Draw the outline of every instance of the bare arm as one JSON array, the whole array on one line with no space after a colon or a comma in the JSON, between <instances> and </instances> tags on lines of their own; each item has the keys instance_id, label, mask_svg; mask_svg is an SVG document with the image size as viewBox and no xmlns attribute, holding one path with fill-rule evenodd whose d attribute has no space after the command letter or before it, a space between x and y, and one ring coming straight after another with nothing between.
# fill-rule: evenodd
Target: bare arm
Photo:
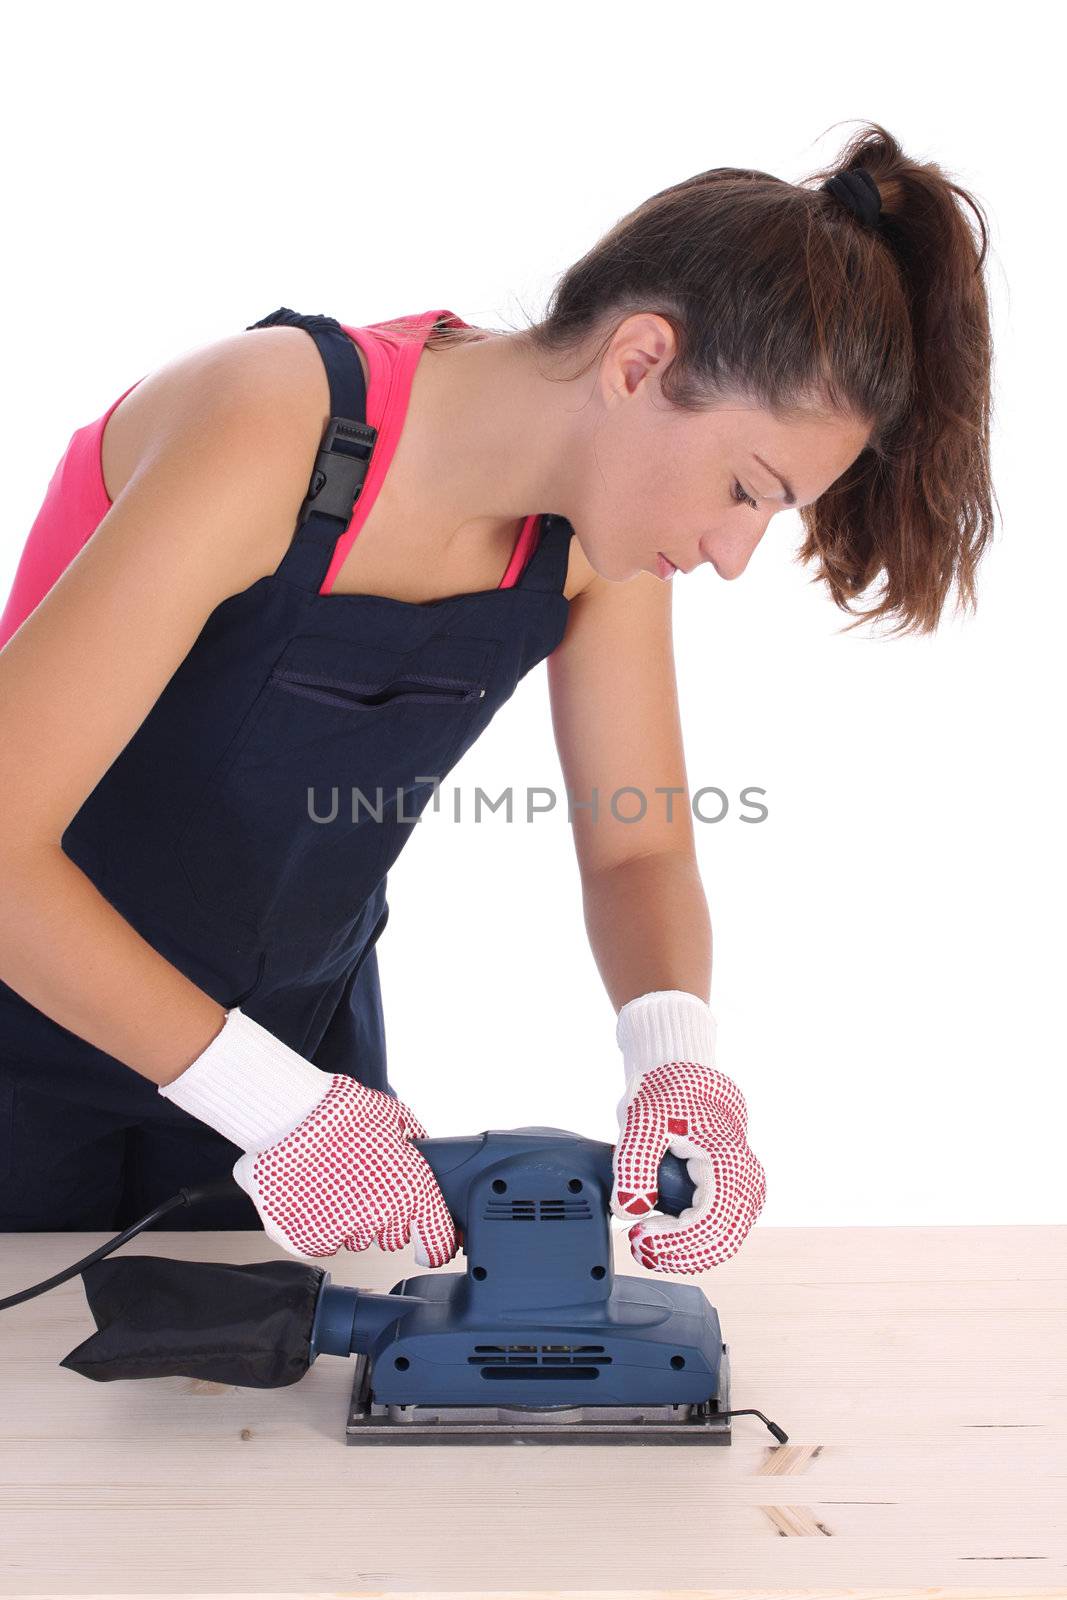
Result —
<instances>
[{"instance_id":1,"label":"bare arm","mask_svg":"<svg viewBox=\"0 0 1067 1600\"><path fill-rule=\"evenodd\" d=\"M597 578L572 600L567 633L548 661L553 720L565 783L575 806L573 832L582 883L586 927L596 963L616 1011L632 998L656 990L683 989L707 1001L710 992L712 943L710 919L696 857L677 696L671 629L670 586L647 574L622 584ZM597 790L598 812L583 809Z\"/></svg>"},{"instance_id":2,"label":"bare arm","mask_svg":"<svg viewBox=\"0 0 1067 1600\"><path fill-rule=\"evenodd\" d=\"M194 354L173 393L167 416L119 497L88 542L0 653L0 790L4 806L0 842L0 979L46 1015L157 1084L170 1084L220 1032L226 1011L143 939L61 849L60 838L72 817L146 717L217 605L276 568L292 536L320 438L312 420L328 399L323 372L292 339L279 360L279 346L246 334Z\"/></svg>"}]
</instances>

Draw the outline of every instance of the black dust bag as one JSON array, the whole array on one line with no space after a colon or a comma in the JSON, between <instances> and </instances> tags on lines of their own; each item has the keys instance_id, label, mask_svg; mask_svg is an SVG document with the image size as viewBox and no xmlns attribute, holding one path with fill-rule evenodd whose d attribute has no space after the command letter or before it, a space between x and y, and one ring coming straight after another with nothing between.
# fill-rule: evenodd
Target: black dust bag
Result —
<instances>
[{"instance_id":1,"label":"black dust bag","mask_svg":"<svg viewBox=\"0 0 1067 1600\"><path fill-rule=\"evenodd\" d=\"M305 1374L310 1364L310 1338L324 1269L294 1260L235 1265L131 1255L98 1259L82 1272L87 1299L98 1330L58 1363L95 1381L173 1376L188 1376L255 1388L290 1386Z\"/></svg>"}]
</instances>

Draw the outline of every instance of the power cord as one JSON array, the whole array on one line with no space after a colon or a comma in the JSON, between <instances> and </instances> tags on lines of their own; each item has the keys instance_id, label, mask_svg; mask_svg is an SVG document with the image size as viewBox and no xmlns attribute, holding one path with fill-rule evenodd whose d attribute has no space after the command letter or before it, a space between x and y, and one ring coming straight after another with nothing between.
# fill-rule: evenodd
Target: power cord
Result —
<instances>
[{"instance_id":1,"label":"power cord","mask_svg":"<svg viewBox=\"0 0 1067 1600\"><path fill-rule=\"evenodd\" d=\"M162 1203L144 1217L127 1228L121 1233L78 1262L51 1278L0 1301L0 1310L14 1306L49 1290L80 1273L84 1268L108 1255L159 1219L181 1206L192 1206L203 1200L223 1197L231 1193L234 1186L232 1177L221 1181L181 1188L175 1196Z\"/></svg>"}]
</instances>

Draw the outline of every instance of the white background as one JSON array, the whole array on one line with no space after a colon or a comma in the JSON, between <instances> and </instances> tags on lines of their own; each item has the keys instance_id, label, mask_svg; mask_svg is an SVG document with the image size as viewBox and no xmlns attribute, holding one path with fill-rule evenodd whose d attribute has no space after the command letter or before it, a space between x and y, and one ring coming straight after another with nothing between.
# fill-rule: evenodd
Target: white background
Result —
<instances>
[{"instance_id":1,"label":"white background","mask_svg":"<svg viewBox=\"0 0 1067 1600\"><path fill-rule=\"evenodd\" d=\"M620 217L653 192L712 165L752 165L796 182L834 156L860 120L880 120L916 158L937 160L984 204L991 221L996 354L993 471L1000 507L996 542L981 568L979 612L919 641L841 635L845 619L792 557L801 533L796 514L779 513L741 580L724 584L709 566L674 582L677 657L690 787L766 788L767 822L697 824L697 846L716 936L712 1004L720 1025L719 1065L743 1087L769 1191L760 1225L1035 1223L1064 1221L1061 703L1063 551L1061 172L1056 54L1041 47L1037 7L1014 6L1001 34L974 8L896 5L888 16L836 5L780 9L539 3L534 7L325 4L48 5L8 16L2 114L6 177L3 594L52 471L73 430L97 417L133 381L184 350L233 333L282 304L356 324L443 306L484 327L517 328L540 315L556 277ZM393 1084L435 1135L543 1123L614 1141L621 1072L613 1014L586 940L575 860L563 807L532 822L457 824L430 815L390 875L391 923L379 947ZM445 784L442 796L561 783L540 665Z\"/></svg>"}]
</instances>

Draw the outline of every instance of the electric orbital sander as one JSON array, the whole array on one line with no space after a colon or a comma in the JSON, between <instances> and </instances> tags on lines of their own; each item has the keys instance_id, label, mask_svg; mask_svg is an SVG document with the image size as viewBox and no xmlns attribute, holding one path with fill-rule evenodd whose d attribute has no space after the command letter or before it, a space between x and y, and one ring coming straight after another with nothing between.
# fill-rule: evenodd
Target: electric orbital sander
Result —
<instances>
[{"instance_id":1,"label":"electric orbital sander","mask_svg":"<svg viewBox=\"0 0 1067 1600\"><path fill-rule=\"evenodd\" d=\"M319 1355L356 1356L346 1436L348 1444L549 1443L730 1444L732 1416L756 1415L782 1444L788 1435L756 1409L730 1410L729 1355L715 1309L697 1285L614 1273L610 1220L613 1146L558 1129L533 1127L413 1141L434 1171L468 1263L464 1272L439 1269L400 1280L387 1295L336 1284L325 1269L294 1259L239 1266L132 1256L103 1261L102 1256L174 1207L230 1187L223 1183L186 1190L97 1252L82 1275L98 1331L59 1363L97 1381L183 1374L254 1387L278 1387L300 1379ZM659 1211L676 1216L692 1204L693 1185L684 1162L667 1153L659 1166Z\"/></svg>"}]
</instances>

